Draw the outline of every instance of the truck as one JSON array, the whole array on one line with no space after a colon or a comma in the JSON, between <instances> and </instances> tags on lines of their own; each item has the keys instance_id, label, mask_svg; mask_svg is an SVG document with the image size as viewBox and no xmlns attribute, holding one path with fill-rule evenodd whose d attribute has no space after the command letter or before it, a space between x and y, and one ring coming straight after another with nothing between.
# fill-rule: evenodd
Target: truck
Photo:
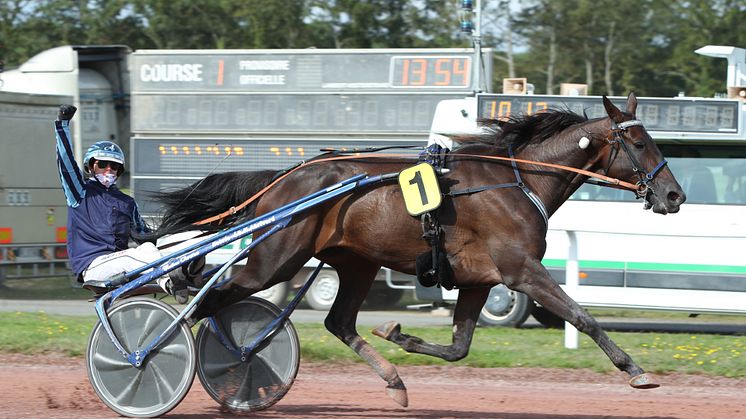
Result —
<instances>
[{"instance_id":1,"label":"truck","mask_svg":"<svg viewBox=\"0 0 746 419\"><path fill-rule=\"evenodd\" d=\"M121 60L129 51L123 46L79 47L66 46L45 51L35 56L18 68L0 73L0 128L4 153L0 153L0 265L0 281L66 276L74 282L67 267L66 232L67 208L60 184L55 159L53 129L51 123L56 117L59 104L74 103L81 109L79 126L73 131L76 156L80 162L83 151L92 143L104 138L124 143L128 137L129 120L127 103L123 93L126 89L120 68ZM119 75L108 80L103 74Z\"/></svg>"},{"instance_id":2,"label":"truck","mask_svg":"<svg viewBox=\"0 0 746 419\"><path fill-rule=\"evenodd\" d=\"M0 92L0 131L2 135L2 152L0 156L0 266L0 287L6 281L36 277L50 277L67 274L65 263L67 259L65 241L66 205L58 182L54 153L49 153L51 141L50 119L55 117L59 99L57 96Z\"/></svg>"}]
</instances>

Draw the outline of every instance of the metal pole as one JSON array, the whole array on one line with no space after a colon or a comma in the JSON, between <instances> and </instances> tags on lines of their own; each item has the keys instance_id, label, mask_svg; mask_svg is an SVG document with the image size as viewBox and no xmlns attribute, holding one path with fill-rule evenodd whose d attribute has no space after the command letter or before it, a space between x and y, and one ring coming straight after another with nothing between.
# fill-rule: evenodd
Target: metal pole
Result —
<instances>
[{"instance_id":1,"label":"metal pole","mask_svg":"<svg viewBox=\"0 0 746 419\"><path fill-rule=\"evenodd\" d=\"M579 283L579 271L578 256L577 241L575 232L567 230L569 242L568 251L568 258L566 264L566 274L565 278L566 292L571 298L575 298ZM566 348L571 349L578 349L578 330L568 322L565 322L565 328L564 343Z\"/></svg>"},{"instance_id":2,"label":"metal pole","mask_svg":"<svg viewBox=\"0 0 746 419\"><path fill-rule=\"evenodd\" d=\"M479 93L482 91L481 78L481 11L481 0L476 0L475 21L475 28L472 36L473 40L474 55L473 62L473 77L475 89L475 93Z\"/></svg>"}]
</instances>

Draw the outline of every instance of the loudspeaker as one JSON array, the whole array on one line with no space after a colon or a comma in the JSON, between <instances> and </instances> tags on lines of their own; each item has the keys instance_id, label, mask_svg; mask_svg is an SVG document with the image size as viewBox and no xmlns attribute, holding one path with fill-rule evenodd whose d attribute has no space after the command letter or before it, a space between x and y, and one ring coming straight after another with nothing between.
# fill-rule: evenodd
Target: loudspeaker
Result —
<instances>
[{"instance_id":1,"label":"loudspeaker","mask_svg":"<svg viewBox=\"0 0 746 419\"><path fill-rule=\"evenodd\" d=\"M526 94L527 78L503 78L503 94Z\"/></svg>"},{"instance_id":2,"label":"loudspeaker","mask_svg":"<svg viewBox=\"0 0 746 419\"><path fill-rule=\"evenodd\" d=\"M731 99L739 99L743 101L746 101L746 86L731 86L733 87L728 87L728 98Z\"/></svg>"},{"instance_id":3,"label":"loudspeaker","mask_svg":"<svg viewBox=\"0 0 746 419\"><path fill-rule=\"evenodd\" d=\"M584 96L588 94L588 87L586 84L566 83L560 83L560 94L566 96Z\"/></svg>"}]
</instances>

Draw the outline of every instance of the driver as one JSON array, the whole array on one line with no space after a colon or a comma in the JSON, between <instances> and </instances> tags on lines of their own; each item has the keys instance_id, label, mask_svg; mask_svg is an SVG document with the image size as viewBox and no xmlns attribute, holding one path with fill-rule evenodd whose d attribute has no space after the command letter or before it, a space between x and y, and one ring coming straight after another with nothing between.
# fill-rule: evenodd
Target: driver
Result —
<instances>
[{"instance_id":1,"label":"driver","mask_svg":"<svg viewBox=\"0 0 746 419\"><path fill-rule=\"evenodd\" d=\"M98 141L89 148L84 156L83 174L74 159L69 124L77 109L70 105L61 105L55 123L57 161L60 178L68 207L67 234L67 247L71 268L78 280L93 289L98 288L90 281L104 281L114 275L136 269L161 258L161 253L153 243L145 242L129 249L128 245L132 234L149 233L149 229L141 217L135 200L117 188L116 184L125 169L125 157L121 147L110 141ZM187 279L200 273L204 264L203 260L175 270L157 280L158 284L180 304L185 304L188 298Z\"/></svg>"}]
</instances>

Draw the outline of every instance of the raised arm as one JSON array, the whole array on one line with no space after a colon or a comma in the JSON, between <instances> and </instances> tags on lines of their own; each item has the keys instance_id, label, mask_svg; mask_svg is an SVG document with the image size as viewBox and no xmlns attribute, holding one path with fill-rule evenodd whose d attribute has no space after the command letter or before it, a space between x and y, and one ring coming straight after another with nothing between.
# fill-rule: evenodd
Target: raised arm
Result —
<instances>
[{"instance_id":1,"label":"raised arm","mask_svg":"<svg viewBox=\"0 0 746 419\"><path fill-rule=\"evenodd\" d=\"M57 119L54 123L55 127L56 147L58 171L68 206L73 207L77 207L85 195L84 186L84 179L80 169L74 158L74 153L70 136L70 120L76 112L76 107L69 105L62 105L59 110Z\"/></svg>"}]
</instances>

